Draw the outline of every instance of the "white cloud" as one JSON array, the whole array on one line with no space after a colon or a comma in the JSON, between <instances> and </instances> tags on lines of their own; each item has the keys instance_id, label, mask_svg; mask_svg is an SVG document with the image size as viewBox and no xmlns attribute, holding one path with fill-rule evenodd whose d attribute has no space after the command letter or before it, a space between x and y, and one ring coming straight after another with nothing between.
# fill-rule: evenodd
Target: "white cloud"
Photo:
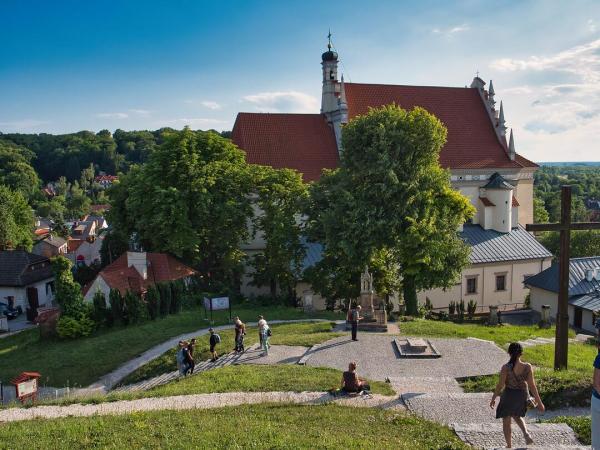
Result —
<instances>
[{"instance_id":1,"label":"white cloud","mask_svg":"<svg viewBox=\"0 0 600 450\"><path fill-rule=\"evenodd\" d=\"M217 110L222 108L222 105L214 101L205 100L200 103L205 107L212 110Z\"/></svg>"},{"instance_id":2,"label":"white cloud","mask_svg":"<svg viewBox=\"0 0 600 450\"><path fill-rule=\"evenodd\" d=\"M129 112L140 116L149 116L152 112L152 111L144 109L129 109Z\"/></svg>"},{"instance_id":3,"label":"white cloud","mask_svg":"<svg viewBox=\"0 0 600 450\"><path fill-rule=\"evenodd\" d=\"M594 20L593 19L589 19L587 22L588 29L591 33L595 33L597 30L597 26Z\"/></svg>"},{"instance_id":4,"label":"white cloud","mask_svg":"<svg viewBox=\"0 0 600 450\"><path fill-rule=\"evenodd\" d=\"M433 34L437 34L447 36L445 37L450 37L458 33L461 33L470 30L470 29L469 25L465 24L464 24L456 26L447 28L434 27L436 28L431 29L431 33Z\"/></svg>"},{"instance_id":5,"label":"white cloud","mask_svg":"<svg viewBox=\"0 0 600 450\"><path fill-rule=\"evenodd\" d=\"M100 113L96 114L96 117L99 118L120 119L124 119L129 117L130 116L126 113L122 112L113 112L109 113Z\"/></svg>"},{"instance_id":6,"label":"white cloud","mask_svg":"<svg viewBox=\"0 0 600 450\"><path fill-rule=\"evenodd\" d=\"M307 94L295 91L280 91L278 92L265 92L244 96L242 100L253 104L258 111L263 112L283 112L306 113L317 113L319 110L319 105L317 99Z\"/></svg>"},{"instance_id":7,"label":"white cloud","mask_svg":"<svg viewBox=\"0 0 600 450\"><path fill-rule=\"evenodd\" d=\"M34 119L23 119L21 120L0 122L0 127L5 131L12 131L16 132L28 130L50 123L51 122Z\"/></svg>"},{"instance_id":8,"label":"white cloud","mask_svg":"<svg viewBox=\"0 0 600 450\"><path fill-rule=\"evenodd\" d=\"M516 86L509 88L502 89L502 93L506 95L509 95L513 94L517 95L530 94L533 92L531 88L529 86L525 85L523 86Z\"/></svg>"}]
</instances>

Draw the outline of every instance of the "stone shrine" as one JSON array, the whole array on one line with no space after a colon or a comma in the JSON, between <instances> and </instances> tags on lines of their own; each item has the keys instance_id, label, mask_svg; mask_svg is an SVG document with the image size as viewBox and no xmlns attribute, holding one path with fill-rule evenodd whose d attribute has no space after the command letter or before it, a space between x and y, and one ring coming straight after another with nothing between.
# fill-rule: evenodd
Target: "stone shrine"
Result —
<instances>
[{"instance_id":1,"label":"stone shrine","mask_svg":"<svg viewBox=\"0 0 600 450\"><path fill-rule=\"evenodd\" d=\"M365 269L361 276L360 282L361 284L361 291L358 303L362 307L361 314L363 318L359 323L359 330L366 331L387 332L387 315L385 307L385 302L381 299L374 298L373 280L373 276L365 265Z\"/></svg>"}]
</instances>

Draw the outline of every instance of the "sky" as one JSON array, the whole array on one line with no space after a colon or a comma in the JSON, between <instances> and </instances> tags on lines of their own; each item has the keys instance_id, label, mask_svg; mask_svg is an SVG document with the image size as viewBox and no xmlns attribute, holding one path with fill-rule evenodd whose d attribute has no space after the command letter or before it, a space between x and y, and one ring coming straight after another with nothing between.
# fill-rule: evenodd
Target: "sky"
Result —
<instances>
[{"instance_id":1,"label":"sky","mask_svg":"<svg viewBox=\"0 0 600 450\"><path fill-rule=\"evenodd\" d=\"M230 130L239 111L319 113L321 86L320 54L325 50L329 28L346 80L357 82L418 85L466 86L478 72L485 81L493 79L497 102L503 100L507 125L513 128L517 152L536 161L600 161L600 2L588 0L490 1L358 1L330 2L307 0L300 2L271 1L133 0L0 0L0 132L43 133L67 133L81 130L182 128Z\"/></svg>"}]
</instances>

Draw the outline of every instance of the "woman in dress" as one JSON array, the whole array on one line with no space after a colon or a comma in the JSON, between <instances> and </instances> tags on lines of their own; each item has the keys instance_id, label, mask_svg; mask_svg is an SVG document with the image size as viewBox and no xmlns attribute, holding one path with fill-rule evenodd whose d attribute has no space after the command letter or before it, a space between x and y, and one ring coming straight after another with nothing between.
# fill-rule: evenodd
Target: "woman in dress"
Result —
<instances>
[{"instance_id":1,"label":"woman in dress","mask_svg":"<svg viewBox=\"0 0 600 450\"><path fill-rule=\"evenodd\" d=\"M523 418L526 414L528 406L528 399L531 391L539 412L544 412L545 408L539 394L535 381L531 364L522 362L521 357L524 348L518 343L511 343L508 349L510 361L501 368L500 378L490 403L491 408L495 408L496 398L500 395L500 400L496 413L496 418L502 418L504 435L508 448L512 448L512 437L511 420L515 421L523 433L527 445L533 444L533 440L528 432Z\"/></svg>"}]
</instances>

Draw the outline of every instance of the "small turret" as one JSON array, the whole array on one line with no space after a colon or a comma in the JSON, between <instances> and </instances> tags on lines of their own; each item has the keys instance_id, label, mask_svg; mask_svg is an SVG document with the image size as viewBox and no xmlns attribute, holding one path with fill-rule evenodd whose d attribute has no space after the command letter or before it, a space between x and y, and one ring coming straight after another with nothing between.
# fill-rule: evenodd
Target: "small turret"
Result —
<instances>
[{"instance_id":1,"label":"small turret","mask_svg":"<svg viewBox=\"0 0 600 450\"><path fill-rule=\"evenodd\" d=\"M509 158L514 161L516 154L514 142L513 131L511 127L508 149Z\"/></svg>"},{"instance_id":2,"label":"small turret","mask_svg":"<svg viewBox=\"0 0 600 450\"><path fill-rule=\"evenodd\" d=\"M499 133L500 137L505 137L507 129L504 114L503 103L501 100L498 122L497 126Z\"/></svg>"},{"instance_id":3,"label":"small turret","mask_svg":"<svg viewBox=\"0 0 600 450\"><path fill-rule=\"evenodd\" d=\"M322 94L321 113L328 113L336 110L338 106L337 90L338 88L338 53L332 50L331 38L331 34L329 31L328 40L327 51L322 54L323 83Z\"/></svg>"},{"instance_id":4,"label":"small turret","mask_svg":"<svg viewBox=\"0 0 600 450\"><path fill-rule=\"evenodd\" d=\"M495 93L492 81L491 79L489 83L488 96L488 102L491 110L494 110L495 108L495 98L494 100Z\"/></svg>"}]
</instances>

